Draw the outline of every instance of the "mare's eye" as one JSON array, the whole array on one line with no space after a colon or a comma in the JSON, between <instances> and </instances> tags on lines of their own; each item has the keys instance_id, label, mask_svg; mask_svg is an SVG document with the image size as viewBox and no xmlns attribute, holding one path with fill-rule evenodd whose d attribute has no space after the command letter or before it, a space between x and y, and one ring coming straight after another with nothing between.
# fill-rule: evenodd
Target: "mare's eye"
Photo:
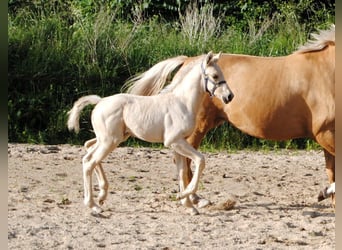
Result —
<instances>
[{"instance_id":1,"label":"mare's eye","mask_svg":"<svg viewBox=\"0 0 342 250\"><path fill-rule=\"evenodd\" d=\"M216 75L213 75L213 79L216 80L218 79L218 75L214 74Z\"/></svg>"}]
</instances>

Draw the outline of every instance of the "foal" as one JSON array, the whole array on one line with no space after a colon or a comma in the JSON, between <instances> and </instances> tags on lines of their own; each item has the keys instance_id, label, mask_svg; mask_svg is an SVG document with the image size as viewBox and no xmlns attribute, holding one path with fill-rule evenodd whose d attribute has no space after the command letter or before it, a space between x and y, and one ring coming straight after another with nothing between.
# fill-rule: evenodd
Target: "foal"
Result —
<instances>
[{"instance_id":1,"label":"foal","mask_svg":"<svg viewBox=\"0 0 342 250\"><path fill-rule=\"evenodd\" d=\"M194 177L185 190L178 194L178 199L185 199L184 205L191 208L193 214L199 214L189 199L189 195L195 193L198 187L199 179L205 166L204 156L191 146L185 139L194 131L196 118L200 105L207 92L212 96L218 97L225 103L232 101L233 95L225 81L222 72L217 63L221 54L214 55L210 52L187 65L179 77L160 94L152 96L139 96L131 94L118 94L102 98L95 95L85 96L76 101L73 107L69 112L68 123L69 130L79 131L79 118L81 110L89 104L96 104L91 116L91 121L96 137L86 142L87 153L83 158L84 200L85 205L98 213L102 212L100 206L96 204L93 198L92 183L92 174L94 169L100 185L99 204L103 204L107 196L108 190L108 183L101 165L101 161L122 142L133 136L149 142L163 142L166 147L171 147L178 155L191 159L196 165ZM168 59L166 64L173 60L179 61L179 57ZM179 174L183 175L183 171L179 168ZM164 67L158 64L154 67ZM183 181L183 176L179 177Z\"/></svg>"}]
</instances>

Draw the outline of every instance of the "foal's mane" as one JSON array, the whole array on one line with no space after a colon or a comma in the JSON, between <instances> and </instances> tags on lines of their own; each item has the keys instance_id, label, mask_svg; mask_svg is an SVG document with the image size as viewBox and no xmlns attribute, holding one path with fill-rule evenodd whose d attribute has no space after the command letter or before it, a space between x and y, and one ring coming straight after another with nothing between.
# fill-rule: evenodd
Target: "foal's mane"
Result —
<instances>
[{"instance_id":1,"label":"foal's mane","mask_svg":"<svg viewBox=\"0 0 342 250\"><path fill-rule=\"evenodd\" d=\"M193 67L201 61L202 61L204 56L205 55L201 56L187 64L181 67L177 73L177 78L173 78L172 82L168 85L162 89L160 93L165 93L170 92L176 88L182 81L183 78L187 75L189 71L193 69Z\"/></svg>"},{"instance_id":2,"label":"foal's mane","mask_svg":"<svg viewBox=\"0 0 342 250\"><path fill-rule=\"evenodd\" d=\"M330 28L331 29L323 30L319 30L319 33L311 33L311 37L314 38L310 40L305 44L299 47L297 51L293 52L296 53L303 53L321 50L328 46L332 44L335 45L335 26L333 23Z\"/></svg>"}]
</instances>

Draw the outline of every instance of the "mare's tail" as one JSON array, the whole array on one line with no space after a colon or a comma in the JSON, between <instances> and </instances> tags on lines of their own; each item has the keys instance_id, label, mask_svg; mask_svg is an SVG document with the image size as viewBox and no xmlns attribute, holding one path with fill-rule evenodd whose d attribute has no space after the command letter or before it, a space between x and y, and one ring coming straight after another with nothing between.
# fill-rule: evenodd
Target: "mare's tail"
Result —
<instances>
[{"instance_id":1,"label":"mare's tail","mask_svg":"<svg viewBox=\"0 0 342 250\"><path fill-rule=\"evenodd\" d=\"M177 67L182 65L188 57L186 56L178 56L171 58L167 59L158 63L148 70L140 75L136 76L129 80L123 85L122 90L128 93L138 95L148 96L158 94L162 90L171 74Z\"/></svg>"},{"instance_id":2,"label":"mare's tail","mask_svg":"<svg viewBox=\"0 0 342 250\"><path fill-rule=\"evenodd\" d=\"M67 126L70 131L74 130L77 134L79 132L80 126L79 128L79 123L80 113L82 109L88 105L92 104L93 105L97 104L102 98L96 95L87 95L89 96L84 96L80 98L74 103L73 107L68 113L68 117Z\"/></svg>"}]
</instances>

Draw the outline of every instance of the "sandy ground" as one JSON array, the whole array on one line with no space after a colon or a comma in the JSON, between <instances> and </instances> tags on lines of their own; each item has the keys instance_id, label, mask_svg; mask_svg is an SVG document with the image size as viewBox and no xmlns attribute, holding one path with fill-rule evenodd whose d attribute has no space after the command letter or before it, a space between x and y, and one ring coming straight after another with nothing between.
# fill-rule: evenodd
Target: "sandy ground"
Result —
<instances>
[{"instance_id":1,"label":"sandy ground","mask_svg":"<svg viewBox=\"0 0 342 250\"><path fill-rule=\"evenodd\" d=\"M211 200L212 205L199 209L200 215L193 216L175 200L178 190L178 182L175 167L172 163L172 152L167 149L134 148L122 147L111 153L104 162L104 168L110 184L108 198L103 207L105 212L99 216L92 215L90 209L83 205L83 186L81 160L85 150L78 146L64 145L50 146L44 145L8 144L8 249L187 249L335 249L335 214L328 199L319 203L316 201L319 191L328 183L324 168L324 159L322 151L292 151L258 152L241 151L234 153L206 153L206 168L202 177L198 194ZM235 207L224 206L225 201L236 201Z\"/></svg>"}]
</instances>

